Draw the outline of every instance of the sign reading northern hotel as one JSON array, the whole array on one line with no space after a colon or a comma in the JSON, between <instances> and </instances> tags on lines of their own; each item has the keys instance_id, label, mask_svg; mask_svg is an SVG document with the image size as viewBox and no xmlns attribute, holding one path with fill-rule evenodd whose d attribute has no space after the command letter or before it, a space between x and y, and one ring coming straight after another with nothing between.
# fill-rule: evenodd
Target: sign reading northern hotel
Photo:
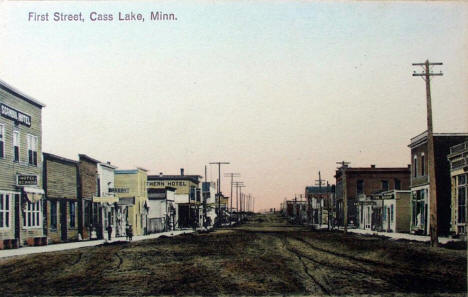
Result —
<instances>
[{"instance_id":1,"label":"sign reading northern hotel","mask_svg":"<svg viewBox=\"0 0 468 297\"><path fill-rule=\"evenodd\" d=\"M147 184L148 187L167 187L165 186L172 187L183 187L187 186L186 182L184 181L172 181L169 180L165 181L148 181Z\"/></svg>"},{"instance_id":2,"label":"sign reading northern hotel","mask_svg":"<svg viewBox=\"0 0 468 297\"><path fill-rule=\"evenodd\" d=\"M3 117L8 118L14 121L27 126L30 127L31 125L31 117L28 115L15 109L8 106L2 103L1 105L0 103L0 112Z\"/></svg>"}]
</instances>

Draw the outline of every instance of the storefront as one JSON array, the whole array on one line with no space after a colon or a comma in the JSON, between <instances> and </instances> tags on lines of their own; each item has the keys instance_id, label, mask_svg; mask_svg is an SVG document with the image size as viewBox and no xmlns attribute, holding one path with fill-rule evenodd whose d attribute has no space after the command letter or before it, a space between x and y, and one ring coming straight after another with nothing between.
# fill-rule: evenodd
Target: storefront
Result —
<instances>
[{"instance_id":1,"label":"storefront","mask_svg":"<svg viewBox=\"0 0 468 297\"><path fill-rule=\"evenodd\" d=\"M0 80L0 249L7 248L14 248L25 245L39 245L46 244L43 228L43 201L44 192L42 188L42 162L41 158L42 136L41 115L42 109L45 105L13 88Z\"/></svg>"},{"instance_id":2,"label":"storefront","mask_svg":"<svg viewBox=\"0 0 468 297\"><path fill-rule=\"evenodd\" d=\"M78 216L78 162L47 153L43 153L43 173L44 187L46 199L43 210L44 218L44 230L49 242L54 243L60 242L75 241L79 239Z\"/></svg>"}]
</instances>

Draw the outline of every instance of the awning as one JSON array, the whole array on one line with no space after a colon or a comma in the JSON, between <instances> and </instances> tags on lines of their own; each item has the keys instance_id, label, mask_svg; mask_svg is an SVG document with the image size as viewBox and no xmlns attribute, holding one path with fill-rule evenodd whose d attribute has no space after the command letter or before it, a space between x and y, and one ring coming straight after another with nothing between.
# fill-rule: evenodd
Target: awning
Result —
<instances>
[{"instance_id":1,"label":"awning","mask_svg":"<svg viewBox=\"0 0 468 297\"><path fill-rule=\"evenodd\" d=\"M25 194L25 196L28 200L29 202L34 203L35 203L42 199L42 198L44 194L45 193L43 189L39 188L28 187L24 187L23 190Z\"/></svg>"},{"instance_id":2,"label":"awning","mask_svg":"<svg viewBox=\"0 0 468 297\"><path fill-rule=\"evenodd\" d=\"M119 198L114 196L105 196L103 197L93 197L93 202L96 203L100 203L102 204L107 203L111 204L113 203L117 203L119 202Z\"/></svg>"}]
</instances>

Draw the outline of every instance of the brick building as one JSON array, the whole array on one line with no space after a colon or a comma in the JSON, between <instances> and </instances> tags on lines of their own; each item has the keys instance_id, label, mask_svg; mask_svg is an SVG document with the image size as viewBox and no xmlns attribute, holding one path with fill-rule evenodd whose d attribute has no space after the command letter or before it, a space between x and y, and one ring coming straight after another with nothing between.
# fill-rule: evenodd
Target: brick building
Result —
<instances>
[{"instance_id":1,"label":"brick building","mask_svg":"<svg viewBox=\"0 0 468 297\"><path fill-rule=\"evenodd\" d=\"M428 174L427 141L427 131L426 131L412 138L410 143L412 168L411 177L411 215L411 224L410 228L412 233L429 235L429 226L430 202L429 187L430 183ZM435 176L436 175L438 230L440 235L448 235L450 226L451 183L450 174L450 165L447 156L450 152L450 147L464 142L468 140L468 133L434 133Z\"/></svg>"},{"instance_id":2,"label":"brick building","mask_svg":"<svg viewBox=\"0 0 468 297\"><path fill-rule=\"evenodd\" d=\"M410 166L404 167L394 167L380 168L373 165L369 167L350 167L346 165L338 169L335 174L336 182L336 191L335 195L336 211L336 218L339 226L343 226L344 221L343 186L343 180L345 177L346 186L348 214L348 224L358 227L357 207L362 207L359 203L359 196L362 195L366 196L381 191L386 191L394 189L399 190L408 190L410 185Z\"/></svg>"},{"instance_id":3,"label":"brick building","mask_svg":"<svg viewBox=\"0 0 468 297\"><path fill-rule=\"evenodd\" d=\"M83 239L90 239L94 228L97 238L103 238L103 234L99 231L102 230L100 223L102 222L102 216L100 219L97 207L93 202L93 197L98 196L98 177L97 164L100 162L84 154L79 154L79 205L80 203L79 212L79 228Z\"/></svg>"}]
</instances>

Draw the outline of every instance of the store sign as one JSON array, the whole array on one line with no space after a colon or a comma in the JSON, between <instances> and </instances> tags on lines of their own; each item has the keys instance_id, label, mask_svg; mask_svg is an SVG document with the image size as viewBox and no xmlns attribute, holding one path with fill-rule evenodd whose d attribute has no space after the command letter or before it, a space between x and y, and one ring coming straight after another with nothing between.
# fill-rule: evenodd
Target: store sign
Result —
<instances>
[{"instance_id":1,"label":"store sign","mask_svg":"<svg viewBox=\"0 0 468 297\"><path fill-rule=\"evenodd\" d=\"M129 188L109 188L109 193L129 193Z\"/></svg>"},{"instance_id":2,"label":"store sign","mask_svg":"<svg viewBox=\"0 0 468 297\"><path fill-rule=\"evenodd\" d=\"M38 185L38 176L36 175L17 175L16 178L16 185L19 186L23 186Z\"/></svg>"},{"instance_id":3,"label":"store sign","mask_svg":"<svg viewBox=\"0 0 468 297\"><path fill-rule=\"evenodd\" d=\"M168 180L164 181L148 181L147 184L148 187L159 187L163 188L167 186L168 187L175 187L175 188L179 187L183 187L187 186L187 185L186 181L173 181Z\"/></svg>"},{"instance_id":4,"label":"store sign","mask_svg":"<svg viewBox=\"0 0 468 297\"><path fill-rule=\"evenodd\" d=\"M0 112L3 117L8 118L15 121L16 122L25 125L29 127L31 126L31 117L28 115L8 106L4 104L0 104Z\"/></svg>"}]
</instances>

